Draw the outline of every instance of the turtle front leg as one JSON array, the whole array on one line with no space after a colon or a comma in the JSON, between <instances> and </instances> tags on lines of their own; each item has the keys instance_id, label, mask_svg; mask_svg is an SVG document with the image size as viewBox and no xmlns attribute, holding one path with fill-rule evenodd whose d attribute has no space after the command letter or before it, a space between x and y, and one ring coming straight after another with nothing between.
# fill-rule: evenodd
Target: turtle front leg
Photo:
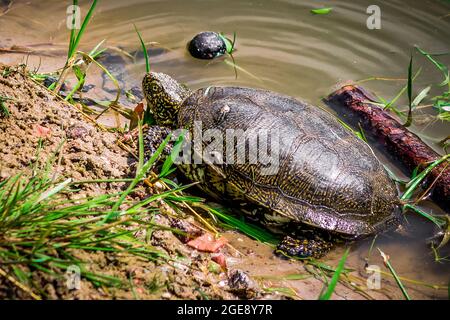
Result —
<instances>
[{"instance_id":1,"label":"turtle front leg","mask_svg":"<svg viewBox=\"0 0 450 320\"><path fill-rule=\"evenodd\" d=\"M167 137L172 131L172 130L166 127L158 126L150 126L145 133L144 138L144 161L147 162L156 152L158 148L161 144ZM158 160L163 161L167 156L171 154L174 145L173 141L169 141L164 148Z\"/></svg>"},{"instance_id":2,"label":"turtle front leg","mask_svg":"<svg viewBox=\"0 0 450 320\"><path fill-rule=\"evenodd\" d=\"M316 235L312 236L298 236L294 238L290 236L286 236L279 244L276 249L275 252L280 255L290 257L306 258L310 257L315 258L320 258L330 251L333 246L331 241L323 239Z\"/></svg>"}]
</instances>

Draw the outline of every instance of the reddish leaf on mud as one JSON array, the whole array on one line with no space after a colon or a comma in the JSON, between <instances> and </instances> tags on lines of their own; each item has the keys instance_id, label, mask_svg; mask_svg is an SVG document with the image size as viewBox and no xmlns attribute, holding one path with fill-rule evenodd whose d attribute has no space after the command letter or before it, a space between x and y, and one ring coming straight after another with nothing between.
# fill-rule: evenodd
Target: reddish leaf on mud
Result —
<instances>
[{"instance_id":1,"label":"reddish leaf on mud","mask_svg":"<svg viewBox=\"0 0 450 320\"><path fill-rule=\"evenodd\" d=\"M227 239L223 237L218 238L220 239L215 239L213 235L205 233L201 236L188 242L187 245L196 249L200 251L209 252L215 252L227 243Z\"/></svg>"},{"instance_id":2,"label":"reddish leaf on mud","mask_svg":"<svg viewBox=\"0 0 450 320\"><path fill-rule=\"evenodd\" d=\"M224 254L220 253L217 254L211 256L212 260L218 264L225 270L227 269L226 258Z\"/></svg>"},{"instance_id":3,"label":"reddish leaf on mud","mask_svg":"<svg viewBox=\"0 0 450 320\"><path fill-rule=\"evenodd\" d=\"M35 135L39 138L46 138L50 136L51 136L51 129L40 125L35 125L34 131L35 129Z\"/></svg>"},{"instance_id":4,"label":"reddish leaf on mud","mask_svg":"<svg viewBox=\"0 0 450 320\"><path fill-rule=\"evenodd\" d=\"M138 103L134 109L134 112L141 118L143 116L144 110L144 106L143 102L139 102L141 103Z\"/></svg>"},{"instance_id":5,"label":"reddish leaf on mud","mask_svg":"<svg viewBox=\"0 0 450 320\"><path fill-rule=\"evenodd\" d=\"M130 124L130 131L139 126L138 125L139 119L143 119L144 117L144 105L141 101L140 104L139 102L131 113Z\"/></svg>"}]
</instances>

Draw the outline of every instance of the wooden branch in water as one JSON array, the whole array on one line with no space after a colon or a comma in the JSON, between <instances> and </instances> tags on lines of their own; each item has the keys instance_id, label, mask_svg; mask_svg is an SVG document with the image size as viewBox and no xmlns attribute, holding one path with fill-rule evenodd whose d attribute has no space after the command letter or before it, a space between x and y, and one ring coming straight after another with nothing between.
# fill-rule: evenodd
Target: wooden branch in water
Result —
<instances>
[{"instance_id":1,"label":"wooden branch in water","mask_svg":"<svg viewBox=\"0 0 450 320\"><path fill-rule=\"evenodd\" d=\"M427 145L416 135L408 130L384 110L373 102L377 101L365 90L361 87L356 85L346 85L337 90L324 99L327 104L336 110L339 114L344 114L351 124L357 126L359 122L364 129L376 140L377 140L389 155L401 163L408 173L411 174L417 166L423 170L428 164L442 157L437 152ZM426 188L432 187L432 199L442 207L446 212L450 212L450 166L444 162L431 171L424 183Z\"/></svg>"}]
</instances>

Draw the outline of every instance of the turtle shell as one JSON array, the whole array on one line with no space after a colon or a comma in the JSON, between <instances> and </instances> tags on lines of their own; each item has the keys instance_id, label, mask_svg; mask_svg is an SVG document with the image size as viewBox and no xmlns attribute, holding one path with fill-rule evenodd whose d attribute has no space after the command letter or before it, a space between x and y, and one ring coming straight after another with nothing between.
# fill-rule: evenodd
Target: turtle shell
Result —
<instances>
[{"instance_id":1,"label":"turtle shell","mask_svg":"<svg viewBox=\"0 0 450 320\"><path fill-rule=\"evenodd\" d=\"M201 129L203 133L210 129L221 132L226 140L226 132L237 132L245 140L232 139L235 153L239 144L245 143L245 147L256 146L262 149L260 141L253 139L265 131L270 133L265 154L278 154L278 165L271 174L267 173L269 166L262 161L251 163L248 158L243 162L227 156L227 148L217 149L222 161L217 163L205 161L203 165L195 164L185 165L181 168L190 179L200 181L208 192L229 199L241 199L258 204L276 213L281 220L301 222L330 231L349 236L353 238L373 234L398 224L400 220L399 200L395 185L369 146L341 125L333 115L322 109L290 97L259 89L235 87L210 87L196 90L183 102L178 115L178 127L193 129L195 121L201 121ZM279 140L277 149L270 139ZM205 151L208 143L204 141L203 146ZM277 139L271 137L275 132Z\"/></svg>"}]
</instances>

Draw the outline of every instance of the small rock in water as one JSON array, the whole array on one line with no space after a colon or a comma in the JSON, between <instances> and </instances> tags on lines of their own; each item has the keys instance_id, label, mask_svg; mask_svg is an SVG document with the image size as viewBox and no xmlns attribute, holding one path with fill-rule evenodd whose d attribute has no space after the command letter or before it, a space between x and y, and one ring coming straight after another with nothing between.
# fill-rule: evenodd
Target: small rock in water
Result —
<instances>
[{"instance_id":1,"label":"small rock in water","mask_svg":"<svg viewBox=\"0 0 450 320\"><path fill-rule=\"evenodd\" d=\"M213 59L226 53L226 45L224 41L217 32L212 32L208 31L206 32L202 32L198 34L189 42L188 49L191 55L196 58L201 59Z\"/></svg>"}]
</instances>

